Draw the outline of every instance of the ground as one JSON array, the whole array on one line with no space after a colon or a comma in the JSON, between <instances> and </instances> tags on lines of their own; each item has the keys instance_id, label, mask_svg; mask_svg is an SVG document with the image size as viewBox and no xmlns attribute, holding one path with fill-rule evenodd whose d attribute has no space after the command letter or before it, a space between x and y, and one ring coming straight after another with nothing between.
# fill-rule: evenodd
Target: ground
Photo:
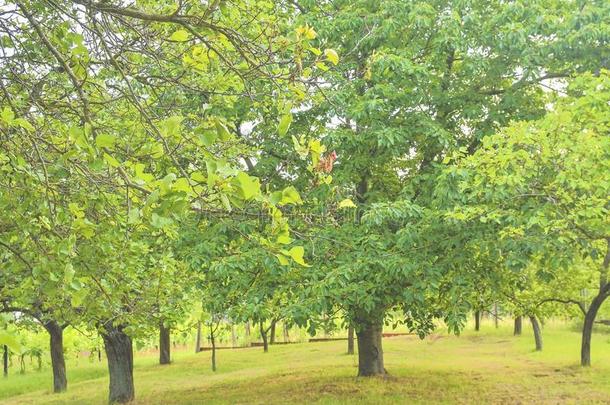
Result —
<instances>
[{"instance_id":1,"label":"ground","mask_svg":"<svg viewBox=\"0 0 610 405\"><path fill-rule=\"evenodd\" d=\"M593 342L593 367L584 369L579 366L579 334L563 326L546 325L544 332L545 344L543 353L533 352L533 338L524 323L525 334L514 338L508 325L497 330L490 326L478 333L470 331L459 337L436 334L422 341L415 336L384 338L385 361L390 377L369 379L357 378L357 356L345 355L346 341L272 346L266 355L261 348L218 351L218 372L211 372L209 351L197 354L188 351L176 352L173 365L159 367L153 355L136 354L135 372L137 404L282 404L301 403L340 404L381 404L398 403L419 404L454 403L471 404L493 403L502 404L610 404L610 334L595 334ZM69 392L58 395L50 394L51 378L49 371L31 372L0 381L0 404L106 404L108 382L104 364L82 360L79 365L69 364Z\"/></svg>"}]
</instances>

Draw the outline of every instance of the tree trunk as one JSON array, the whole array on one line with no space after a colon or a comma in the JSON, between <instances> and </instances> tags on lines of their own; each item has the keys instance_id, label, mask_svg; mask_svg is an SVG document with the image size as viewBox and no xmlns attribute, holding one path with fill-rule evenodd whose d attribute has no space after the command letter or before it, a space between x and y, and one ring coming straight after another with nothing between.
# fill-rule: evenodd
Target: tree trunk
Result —
<instances>
[{"instance_id":1,"label":"tree trunk","mask_svg":"<svg viewBox=\"0 0 610 405\"><path fill-rule=\"evenodd\" d=\"M235 327L234 323L231 323L231 337L232 347L237 347L237 336Z\"/></svg>"},{"instance_id":2,"label":"tree trunk","mask_svg":"<svg viewBox=\"0 0 610 405\"><path fill-rule=\"evenodd\" d=\"M8 352L9 350L7 345L4 345L3 348L3 375L4 377L8 377L8 360L9 362L8 355L9 354Z\"/></svg>"},{"instance_id":3,"label":"tree trunk","mask_svg":"<svg viewBox=\"0 0 610 405\"><path fill-rule=\"evenodd\" d=\"M534 316L529 316L532 325L534 334L536 349L536 351L542 351L543 346L542 337L540 326L538 319Z\"/></svg>"},{"instance_id":4,"label":"tree trunk","mask_svg":"<svg viewBox=\"0 0 610 405\"><path fill-rule=\"evenodd\" d=\"M267 331L265 330L263 322L261 322L260 325L260 331L263 342L264 352L266 353L268 352L268 348Z\"/></svg>"},{"instance_id":5,"label":"tree trunk","mask_svg":"<svg viewBox=\"0 0 610 405\"><path fill-rule=\"evenodd\" d=\"M353 326L349 326L348 329L348 341L347 354L353 355L354 353L354 330Z\"/></svg>"},{"instance_id":6,"label":"tree trunk","mask_svg":"<svg viewBox=\"0 0 610 405\"><path fill-rule=\"evenodd\" d=\"M249 339L250 337L251 332L250 327L250 322L246 322L245 325L245 333L246 339Z\"/></svg>"},{"instance_id":7,"label":"tree trunk","mask_svg":"<svg viewBox=\"0 0 610 405\"><path fill-rule=\"evenodd\" d=\"M289 341L289 327L287 323L285 321L283 324L283 339L285 343L288 343Z\"/></svg>"},{"instance_id":8,"label":"tree trunk","mask_svg":"<svg viewBox=\"0 0 610 405\"><path fill-rule=\"evenodd\" d=\"M475 331L479 331L480 330L481 314L479 310L476 310L474 316L475 314Z\"/></svg>"},{"instance_id":9,"label":"tree trunk","mask_svg":"<svg viewBox=\"0 0 610 405\"><path fill-rule=\"evenodd\" d=\"M496 303L494 303L494 323L496 330L499 326L499 321L498 308L498 304Z\"/></svg>"},{"instance_id":10,"label":"tree trunk","mask_svg":"<svg viewBox=\"0 0 610 405\"><path fill-rule=\"evenodd\" d=\"M585 315L583 327L581 347L581 366L591 366L591 337L596 316L599 309L607 298L610 296L610 283L608 282L608 278L610 267L610 237L606 237L607 247L606 254L602 266L600 277L600 287L599 292L593 300Z\"/></svg>"},{"instance_id":11,"label":"tree trunk","mask_svg":"<svg viewBox=\"0 0 610 405\"><path fill-rule=\"evenodd\" d=\"M162 365L170 364L171 360L170 355L170 346L171 348L170 341L171 337L170 328L164 325L163 321L161 320L159 328L159 362Z\"/></svg>"},{"instance_id":12,"label":"tree trunk","mask_svg":"<svg viewBox=\"0 0 610 405\"><path fill-rule=\"evenodd\" d=\"M276 326L276 321L272 321L270 330L270 334L269 343L271 344L275 344Z\"/></svg>"},{"instance_id":13,"label":"tree trunk","mask_svg":"<svg viewBox=\"0 0 610 405\"><path fill-rule=\"evenodd\" d=\"M199 353L201 350L201 332L202 334L201 327L201 321L200 320L197 324L197 328L195 353Z\"/></svg>"},{"instance_id":14,"label":"tree trunk","mask_svg":"<svg viewBox=\"0 0 610 405\"><path fill-rule=\"evenodd\" d=\"M50 321L43 324L50 337L50 348L53 377L53 388L55 393L64 392L67 388L67 382L65 361L63 347L63 328L55 321Z\"/></svg>"},{"instance_id":15,"label":"tree trunk","mask_svg":"<svg viewBox=\"0 0 610 405\"><path fill-rule=\"evenodd\" d=\"M518 316L514 318L514 336L518 336L522 334L522 316Z\"/></svg>"},{"instance_id":16,"label":"tree trunk","mask_svg":"<svg viewBox=\"0 0 610 405\"><path fill-rule=\"evenodd\" d=\"M109 375L110 380L109 389L109 403L117 402L124 403L134 400L135 396L135 392L133 378L133 351L131 338L123 332L123 328L119 327L107 326L102 334L108 363Z\"/></svg>"},{"instance_id":17,"label":"tree trunk","mask_svg":"<svg viewBox=\"0 0 610 405\"><path fill-rule=\"evenodd\" d=\"M211 325L210 328L210 339L212 350L212 354L211 358L212 364L212 371L214 372L217 370L216 365L216 342L214 334L213 325Z\"/></svg>"},{"instance_id":18,"label":"tree trunk","mask_svg":"<svg viewBox=\"0 0 610 405\"><path fill-rule=\"evenodd\" d=\"M599 309L607 297L605 294L601 293L596 296L591 303L585 316L582 333L581 350L581 366L591 366L591 340L593 328L597 313Z\"/></svg>"},{"instance_id":19,"label":"tree trunk","mask_svg":"<svg viewBox=\"0 0 610 405\"><path fill-rule=\"evenodd\" d=\"M357 333L359 357L359 366L358 376L366 376L385 375L386 373L384 366L382 343L382 322L375 322L367 321L359 324Z\"/></svg>"}]
</instances>

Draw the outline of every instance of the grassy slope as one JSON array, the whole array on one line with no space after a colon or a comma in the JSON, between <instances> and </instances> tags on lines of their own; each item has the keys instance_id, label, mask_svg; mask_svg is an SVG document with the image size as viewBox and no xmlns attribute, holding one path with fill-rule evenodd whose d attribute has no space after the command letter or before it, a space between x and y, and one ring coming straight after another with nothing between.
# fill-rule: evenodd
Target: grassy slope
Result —
<instances>
[{"instance_id":1,"label":"grassy slope","mask_svg":"<svg viewBox=\"0 0 610 405\"><path fill-rule=\"evenodd\" d=\"M549 326L545 330L545 350L541 353L532 352L533 342L528 327L524 337L513 338L507 326L498 330L486 328L479 335L469 331L459 338L437 335L422 341L413 337L397 337L384 340L386 367L392 376L386 379L359 379L354 377L357 371L357 357L344 355L345 342L337 342L272 346L269 354L263 354L260 348L221 351L218 356L219 372L212 373L209 366L210 353L193 354L184 352L176 354L174 364L163 367L156 365L156 356L137 356L135 375L137 404L266 403L307 403L316 402L325 404L384 403L553 403L610 403L610 335L595 335L593 343L593 368L583 370L578 366L579 334ZM69 368L69 393L49 396L50 371L34 372L0 381L0 404L101 404L106 402L108 382L103 364L82 362L80 366Z\"/></svg>"}]
</instances>

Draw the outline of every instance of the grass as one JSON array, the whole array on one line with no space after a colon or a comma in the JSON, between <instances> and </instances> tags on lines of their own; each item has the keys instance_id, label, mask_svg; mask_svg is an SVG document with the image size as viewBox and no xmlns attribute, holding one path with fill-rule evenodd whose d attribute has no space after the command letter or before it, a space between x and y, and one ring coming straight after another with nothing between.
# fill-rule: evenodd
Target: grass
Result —
<instances>
[{"instance_id":1,"label":"grass","mask_svg":"<svg viewBox=\"0 0 610 405\"><path fill-rule=\"evenodd\" d=\"M583 370L579 365L579 334L557 325L546 325L544 332L544 352L533 352L533 337L524 323L525 334L514 338L508 325L498 328L488 327L477 333L468 331L459 337L437 334L422 341L415 337L397 337L384 339L385 364L390 376L384 379L375 378L369 379L357 378L357 356L344 355L346 342L309 343L272 346L267 355L259 348L218 351L219 370L215 373L210 370L210 352L196 354L185 351L175 352L173 365L159 367L153 354L136 354L135 372L137 404L243 404L264 403L377 404L398 403L420 404L443 403L549 403L610 404L610 334L595 334L593 341L593 367ZM80 365L69 364L69 392L58 395L50 395L51 375L49 370L12 376L0 382L0 404L106 404L108 381L104 363L81 361Z\"/></svg>"}]
</instances>

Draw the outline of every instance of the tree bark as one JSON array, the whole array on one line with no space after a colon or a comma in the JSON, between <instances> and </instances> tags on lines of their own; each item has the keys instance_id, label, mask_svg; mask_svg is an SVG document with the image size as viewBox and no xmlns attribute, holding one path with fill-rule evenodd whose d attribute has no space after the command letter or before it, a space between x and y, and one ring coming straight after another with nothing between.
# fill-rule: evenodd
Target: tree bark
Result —
<instances>
[{"instance_id":1,"label":"tree bark","mask_svg":"<svg viewBox=\"0 0 610 405\"><path fill-rule=\"evenodd\" d=\"M348 329L348 341L347 354L352 355L354 354L354 330L353 326L349 326Z\"/></svg>"},{"instance_id":2,"label":"tree bark","mask_svg":"<svg viewBox=\"0 0 610 405\"><path fill-rule=\"evenodd\" d=\"M496 303L494 303L494 323L496 330L499 326L499 321L498 308L498 304Z\"/></svg>"},{"instance_id":3,"label":"tree bark","mask_svg":"<svg viewBox=\"0 0 610 405\"><path fill-rule=\"evenodd\" d=\"M270 330L270 334L269 343L271 344L275 344L276 328L276 321L272 321Z\"/></svg>"},{"instance_id":4,"label":"tree bark","mask_svg":"<svg viewBox=\"0 0 610 405\"><path fill-rule=\"evenodd\" d=\"M161 320L159 328L159 363L162 365L170 364L171 360L171 354L170 356L171 351L170 347L171 347L170 341L171 337L170 328L165 326Z\"/></svg>"},{"instance_id":5,"label":"tree bark","mask_svg":"<svg viewBox=\"0 0 610 405\"><path fill-rule=\"evenodd\" d=\"M263 322L261 322L260 325L260 331L263 342L264 352L267 353L268 351L268 346L267 331L265 330Z\"/></svg>"},{"instance_id":6,"label":"tree bark","mask_svg":"<svg viewBox=\"0 0 610 405\"><path fill-rule=\"evenodd\" d=\"M201 327L201 322L200 320L197 324L197 328L196 341L195 345L196 345L195 349L195 353L199 353L201 350L201 332L202 334Z\"/></svg>"},{"instance_id":7,"label":"tree bark","mask_svg":"<svg viewBox=\"0 0 610 405\"><path fill-rule=\"evenodd\" d=\"M7 345L4 345L3 348L3 375L4 377L8 377L8 367L9 357L8 359L9 350Z\"/></svg>"},{"instance_id":8,"label":"tree bark","mask_svg":"<svg viewBox=\"0 0 610 405\"><path fill-rule=\"evenodd\" d=\"M479 310L477 310L474 315L475 317L475 331L479 331L480 329L481 314Z\"/></svg>"},{"instance_id":9,"label":"tree bark","mask_svg":"<svg viewBox=\"0 0 610 405\"><path fill-rule=\"evenodd\" d=\"M237 336L235 326L235 325L232 321L231 326L231 339L232 347L237 347Z\"/></svg>"},{"instance_id":10,"label":"tree bark","mask_svg":"<svg viewBox=\"0 0 610 405\"><path fill-rule=\"evenodd\" d=\"M102 336L104 343L108 365L110 381L109 386L109 403L117 402L124 403L134 400L135 396L135 392L133 378L133 351L131 338L123 331L123 327L106 326Z\"/></svg>"},{"instance_id":11,"label":"tree bark","mask_svg":"<svg viewBox=\"0 0 610 405\"><path fill-rule=\"evenodd\" d=\"M522 334L522 316L518 316L514 318L514 336L518 336Z\"/></svg>"},{"instance_id":12,"label":"tree bark","mask_svg":"<svg viewBox=\"0 0 610 405\"><path fill-rule=\"evenodd\" d=\"M213 326L213 322L210 326L210 340L212 348L212 354L211 358L212 364L212 370L214 373L217 369L216 364L216 343L214 331Z\"/></svg>"},{"instance_id":13,"label":"tree bark","mask_svg":"<svg viewBox=\"0 0 610 405\"><path fill-rule=\"evenodd\" d=\"M593 328L597 313L599 309L607 297L607 295L600 293L592 301L586 313L582 331L581 352L581 366L591 366L591 340Z\"/></svg>"},{"instance_id":14,"label":"tree bark","mask_svg":"<svg viewBox=\"0 0 610 405\"><path fill-rule=\"evenodd\" d=\"M55 321L49 321L43 324L50 337L50 348L53 377L53 389L56 394L67 390L67 381L65 361L63 347L63 327Z\"/></svg>"},{"instance_id":15,"label":"tree bark","mask_svg":"<svg viewBox=\"0 0 610 405\"><path fill-rule=\"evenodd\" d=\"M540 325L537 318L534 316L529 316L532 326L534 334L536 351L542 351L543 347L542 337Z\"/></svg>"},{"instance_id":16,"label":"tree bark","mask_svg":"<svg viewBox=\"0 0 610 405\"><path fill-rule=\"evenodd\" d=\"M610 268L610 237L606 237L607 248L600 275L599 293L592 301L585 315L585 318L583 326L581 348L581 366L591 366L591 340L594 322L598 311L604 302L610 295L610 284L608 281L608 275Z\"/></svg>"},{"instance_id":17,"label":"tree bark","mask_svg":"<svg viewBox=\"0 0 610 405\"><path fill-rule=\"evenodd\" d=\"M382 343L382 322L375 322L367 321L358 323L358 331L356 332L358 341L358 354L359 366L358 376L368 376L385 375L386 373L384 366Z\"/></svg>"},{"instance_id":18,"label":"tree bark","mask_svg":"<svg viewBox=\"0 0 610 405\"><path fill-rule=\"evenodd\" d=\"M289 327L287 323L285 322L283 322L283 341L286 343L290 342L289 341Z\"/></svg>"}]
</instances>

